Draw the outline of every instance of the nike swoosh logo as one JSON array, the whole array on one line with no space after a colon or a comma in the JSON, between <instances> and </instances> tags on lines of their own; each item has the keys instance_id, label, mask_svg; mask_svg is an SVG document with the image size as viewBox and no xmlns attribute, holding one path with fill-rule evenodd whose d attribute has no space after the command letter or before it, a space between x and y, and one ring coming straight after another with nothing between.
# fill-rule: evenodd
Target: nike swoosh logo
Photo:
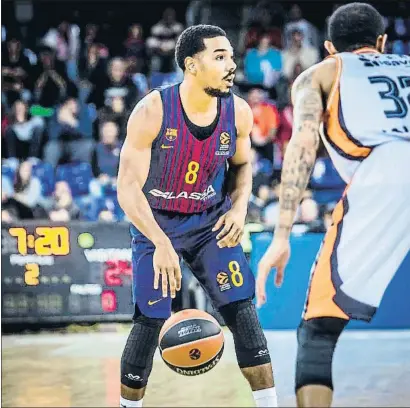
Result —
<instances>
[{"instance_id":1,"label":"nike swoosh logo","mask_svg":"<svg viewBox=\"0 0 410 408\"><path fill-rule=\"evenodd\" d=\"M162 298L154 301L150 300L148 301L148 305L151 306L161 301L162 300L163 300Z\"/></svg>"},{"instance_id":2,"label":"nike swoosh logo","mask_svg":"<svg viewBox=\"0 0 410 408\"><path fill-rule=\"evenodd\" d=\"M160 148L165 149L169 149L174 147L175 146L171 146L165 145L164 144L160 146L162 147Z\"/></svg>"}]
</instances>

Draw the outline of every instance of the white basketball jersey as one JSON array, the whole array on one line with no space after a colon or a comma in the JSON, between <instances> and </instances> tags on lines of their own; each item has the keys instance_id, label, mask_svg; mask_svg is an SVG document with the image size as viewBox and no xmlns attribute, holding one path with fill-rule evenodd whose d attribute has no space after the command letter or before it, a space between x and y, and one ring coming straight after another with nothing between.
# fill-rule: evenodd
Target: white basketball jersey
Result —
<instances>
[{"instance_id":1,"label":"white basketball jersey","mask_svg":"<svg viewBox=\"0 0 410 408\"><path fill-rule=\"evenodd\" d=\"M338 62L337 75L329 97L322 129L322 138L336 168L344 180L349 183L360 162L368 156L374 147L396 140L410 141L410 56L404 56L378 53L371 49L364 49L351 53L342 53L332 56Z\"/></svg>"}]
</instances>

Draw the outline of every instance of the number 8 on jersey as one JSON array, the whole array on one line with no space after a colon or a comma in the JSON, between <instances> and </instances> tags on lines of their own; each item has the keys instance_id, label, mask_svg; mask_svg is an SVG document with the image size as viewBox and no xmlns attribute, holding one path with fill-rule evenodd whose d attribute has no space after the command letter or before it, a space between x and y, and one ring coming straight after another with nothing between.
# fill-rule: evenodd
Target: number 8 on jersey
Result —
<instances>
[{"instance_id":1,"label":"number 8 on jersey","mask_svg":"<svg viewBox=\"0 0 410 408\"><path fill-rule=\"evenodd\" d=\"M188 170L185 176L185 182L188 184L194 184L196 181L198 176L198 172L200 167L198 162L194 161L190 161L188 165Z\"/></svg>"}]
</instances>

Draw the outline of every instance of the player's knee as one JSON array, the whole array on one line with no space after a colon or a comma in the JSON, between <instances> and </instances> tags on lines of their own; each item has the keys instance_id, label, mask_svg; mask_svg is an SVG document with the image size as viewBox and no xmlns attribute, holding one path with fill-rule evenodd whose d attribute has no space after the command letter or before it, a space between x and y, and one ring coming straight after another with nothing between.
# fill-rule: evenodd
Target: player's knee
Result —
<instances>
[{"instance_id":1,"label":"player's knee","mask_svg":"<svg viewBox=\"0 0 410 408\"><path fill-rule=\"evenodd\" d=\"M316 318L308 320L303 320L299 326L297 333L298 347L296 366L296 381L295 385L296 391L300 388L307 385L323 385L333 389L332 372L332 362L334 350L339 337L348 321L340 318Z\"/></svg>"},{"instance_id":2,"label":"player's knee","mask_svg":"<svg viewBox=\"0 0 410 408\"><path fill-rule=\"evenodd\" d=\"M220 308L219 310L226 324L232 333L234 341L236 354L240 368L252 367L268 363L271 361L267 344L266 338L260 325L254 305L250 299L246 299L228 304Z\"/></svg>"},{"instance_id":3,"label":"player's knee","mask_svg":"<svg viewBox=\"0 0 410 408\"><path fill-rule=\"evenodd\" d=\"M121 383L129 388L138 389L145 387L152 369L152 364L155 351L157 347L159 333L165 321L164 319L149 318L141 314L134 321L134 325L130 333L121 358Z\"/></svg>"}]
</instances>

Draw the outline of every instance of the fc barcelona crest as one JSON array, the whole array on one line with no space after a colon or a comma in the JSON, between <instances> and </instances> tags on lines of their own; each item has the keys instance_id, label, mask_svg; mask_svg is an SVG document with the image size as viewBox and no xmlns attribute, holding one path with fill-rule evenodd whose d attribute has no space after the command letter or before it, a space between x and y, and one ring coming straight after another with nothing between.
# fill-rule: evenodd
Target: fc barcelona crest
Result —
<instances>
[{"instance_id":1,"label":"fc barcelona crest","mask_svg":"<svg viewBox=\"0 0 410 408\"><path fill-rule=\"evenodd\" d=\"M166 133L165 135L166 139L172 142L173 141L177 138L177 129L172 128L168 128L166 129Z\"/></svg>"}]
</instances>

